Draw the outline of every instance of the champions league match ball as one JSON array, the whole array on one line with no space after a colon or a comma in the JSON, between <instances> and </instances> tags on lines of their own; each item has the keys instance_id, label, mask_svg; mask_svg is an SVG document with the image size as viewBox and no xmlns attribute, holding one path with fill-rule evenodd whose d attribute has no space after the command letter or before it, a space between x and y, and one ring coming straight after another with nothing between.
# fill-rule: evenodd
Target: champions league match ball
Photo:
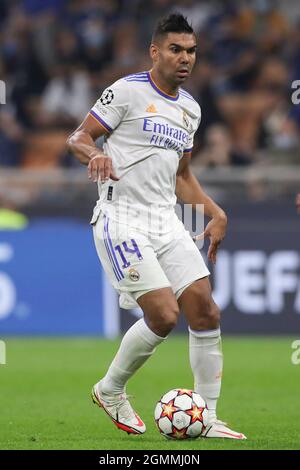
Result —
<instances>
[{"instance_id":1,"label":"champions league match ball","mask_svg":"<svg viewBox=\"0 0 300 470\"><path fill-rule=\"evenodd\" d=\"M158 402L155 408L154 415L157 426L159 431L164 437L172 439L191 439L199 437L202 431L207 426L208 420L208 412L206 404L203 398L197 393L189 389L177 388L165 393Z\"/></svg>"}]
</instances>

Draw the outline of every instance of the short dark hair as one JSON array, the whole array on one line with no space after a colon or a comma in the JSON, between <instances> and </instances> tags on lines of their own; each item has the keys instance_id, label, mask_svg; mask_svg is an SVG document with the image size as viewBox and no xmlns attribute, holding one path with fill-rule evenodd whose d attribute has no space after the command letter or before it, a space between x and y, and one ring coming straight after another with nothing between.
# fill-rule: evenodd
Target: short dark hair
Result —
<instances>
[{"instance_id":1,"label":"short dark hair","mask_svg":"<svg viewBox=\"0 0 300 470\"><path fill-rule=\"evenodd\" d=\"M152 42L154 42L163 36L171 32L178 33L182 33L195 34L193 28L188 22L186 17L179 13L173 13L168 16L161 18L158 22L154 30L152 37Z\"/></svg>"}]
</instances>

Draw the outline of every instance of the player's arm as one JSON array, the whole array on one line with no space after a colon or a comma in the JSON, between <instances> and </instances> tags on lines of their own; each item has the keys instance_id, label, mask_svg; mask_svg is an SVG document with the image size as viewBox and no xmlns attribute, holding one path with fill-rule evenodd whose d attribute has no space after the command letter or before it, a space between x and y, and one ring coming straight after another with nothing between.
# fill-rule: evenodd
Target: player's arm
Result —
<instances>
[{"instance_id":1,"label":"player's arm","mask_svg":"<svg viewBox=\"0 0 300 470\"><path fill-rule=\"evenodd\" d=\"M216 263L216 256L219 245L225 236L227 223L227 216L221 207L220 207L205 193L200 184L192 172L189 164L191 159L191 153L186 153L180 161L176 179L176 195L181 201L188 204L192 204L193 208L197 209L196 205L203 205L204 209L204 214L211 219L207 225L204 232L199 236L195 237L198 239L208 236L210 239L210 244L208 252L208 257L212 262Z\"/></svg>"},{"instance_id":2,"label":"player's arm","mask_svg":"<svg viewBox=\"0 0 300 470\"><path fill-rule=\"evenodd\" d=\"M67 141L67 145L69 149L81 163L88 166L88 175L95 183L99 179L103 182L110 178L116 181L118 180L113 170L111 157L104 154L102 150L96 147L95 142L99 137L104 135L109 132L90 114L88 114L82 123L69 137Z\"/></svg>"}]
</instances>

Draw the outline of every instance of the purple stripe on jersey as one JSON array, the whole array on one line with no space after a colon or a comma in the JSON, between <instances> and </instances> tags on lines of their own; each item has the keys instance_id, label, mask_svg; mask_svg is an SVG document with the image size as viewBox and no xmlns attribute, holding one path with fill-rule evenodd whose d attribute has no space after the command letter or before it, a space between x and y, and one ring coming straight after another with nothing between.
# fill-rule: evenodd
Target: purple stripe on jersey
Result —
<instances>
[{"instance_id":1,"label":"purple stripe on jersey","mask_svg":"<svg viewBox=\"0 0 300 470\"><path fill-rule=\"evenodd\" d=\"M195 102L197 101L191 96L192 95L186 94L186 92L182 92L182 90L180 90L179 93L180 95Z\"/></svg>"},{"instance_id":2,"label":"purple stripe on jersey","mask_svg":"<svg viewBox=\"0 0 300 470\"><path fill-rule=\"evenodd\" d=\"M110 132L114 131L113 130L109 125L98 116L95 112L96 111L90 110L90 114L100 122L104 128Z\"/></svg>"},{"instance_id":3,"label":"purple stripe on jersey","mask_svg":"<svg viewBox=\"0 0 300 470\"><path fill-rule=\"evenodd\" d=\"M147 72L140 72L142 73L130 74L124 77L125 78L136 77L134 78L141 77L147 77Z\"/></svg>"},{"instance_id":4,"label":"purple stripe on jersey","mask_svg":"<svg viewBox=\"0 0 300 470\"><path fill-rule=\"evenodd\" d=\"M186 97L187 98L195 101L194 98L185 93L184 93L181 91L179 91L180 95Z\"/></svg>"},{"instance_id":5,"label":"purple stripe on jersey","mask_svg":"<svg viewBox=\"0 0 300 470\"><path fill-rule=\"evenodd\" d=\"M126 79L125 77L125 81L130 82L148 82L150 81L146 78L147 79Z\"/></svg>"},{"instance_id":6,"label":"purple stripe on jersey","mask_svg":"<svg viewBox=\"0 0 300 470\"><path fill-rule=\"evenodd\" d=\"M182 88L181 89L180 87L179 92L188 96L189 97L194 99L193 97L189 92Z\"/></svg>"},{"instance_id":7,"label":"purple stripe on jersey","mask_svg":"<svg viewBox=\"0 0 300 470\"><path fill-rule=\"evenodd\" d=\"M106 229L106 219L104 225L104 230L103 237L107 253L111 263L113 270L118 281L122 280L121 279L121 277L117 270L117 269L114 262L112 254L110 250Z\"/></svg>"},{"instance_id":8,"label":"purple stripe on jersey","mask_svg":"<svg viewBox=\"0 0 300 470\"><path fill-rule=\"evenodd\" d=\"M175 97L173 97L165 93L157 87L157 86L153 81L149 72L147 72L147 74L149 81L151 85L155 90L158 93L162 96L172 101L177 101L179 97L179 92L178 95Z\"/></svg>"},{"instance_id":9,"label":"purple stripe on jersey","mask_svg":"<svg viewBox=\"0 0 300 470\"><path fill-rule=\"evenodd\" d=\"M124 278L124 276L119 265L114 249L112 243L110 236L108 227L109 223L109 219L105 214L104 217L106 220L104 226L104 230L105 230L108 237L108 242L110 249L110 251L113 257L115 266L118 273L120 274L121 278Z\"/></svg>"},{"instance_id":10,"label":"purple stripe on jersey","mask_svg":"<svg viewBox=\"0 0 300 470\"><path fill-rule=\"evenodd\" d=\"M125 77L125 80L129 81L134 80L147 80L148 82L148 77L146 76L134 77L135 76L131 77Z\"/></svg>"},{"instance_id":11,"label":"purple stripe on jersey","mask_svg":"<svg viewBox=\"0 0 300 470\"><path fill-rule=\"evenodd\" d=\"M111 264L115 275L117 280L120 281L121 279L120 275L117 272L113 263L112 255L111 254L109 250L107 239L106 238L105 239L106 235L104 235L104 242L106 250L107 253Z\"/></svg>"},{"instance_id":12,"label":"purple stripe on jersey","mask_svg":"<svg viewBox=\"0 0 300 470\"><path fill-rule=\"evenodd\" d=\"M192 148L187 148L189 149L186 149L182 152L184 153L188 153L192 151Z\"/></svg>"},{"instance_id":13,"label":"purple stripe on jersey","mask_svg":"<svg viewBox=\"0 0 300 470\"><path fill-rule=\"evenodd\" d=\"M107 237L108 236L104 235L104 242L107 253L112 267L115 275L118 282L121 280L121 277L119 273L118 273L114 264L113 258L109 248L108 243Z\"/></svg>"},{"instance_id":14,"label":"purple stripe on jersey","mask_svg":"<svg viewBox=\"0 0 300 470\"><path fill-rule=\"evenodd\" d=\"M107 237L105 230L105 226L104 225L103 234L103 238L106 250L111 264L115 275L117 280L120 281L121 279L121 278L116 269L113 260L112 255L110 252L108 244Z\"/></svg>"},{"instance_id":15,"label":"purple stripe on jersey","mask_svg":"<svg viewBox=\"0 0 300 470\"><path fill-rule=\"evenodd\" d=\"M131 79L148 78L146 74L144 75L130 75L123 78L127 79Z\"/></svg>"}]
</instances>

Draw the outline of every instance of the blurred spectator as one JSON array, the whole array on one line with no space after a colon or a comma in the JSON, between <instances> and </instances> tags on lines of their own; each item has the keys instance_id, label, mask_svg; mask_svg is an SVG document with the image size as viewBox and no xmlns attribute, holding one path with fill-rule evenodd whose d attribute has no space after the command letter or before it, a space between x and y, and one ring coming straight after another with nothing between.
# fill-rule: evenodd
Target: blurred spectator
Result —
<instances>
[{"instance_id":1,"label":"blurred spectator","mask_svg":"<svg viewBox=\"0 0 300 470\"><path fill-rule=\"evenodd\" d=\"M111 45L110 41L111 39L108 32L107 25L104 18L89 18L84 23L80 33L80 37L82 44L84 62L89 71L101 70L110 59L111 57Z\"/></svg>"},{"instance_id":2,"label":"blurred spectator","mask_svg":"<svg viewBox=\"0 0 300 470\"><path fill-rule=\"evenodd\" d=\"M210 50L211 59L215 67L216 77L215 85L217 93L225 93L237 91L247 91L251 85L251 82L256 72L258 57L258 51L252 37L245 34L239 23L239 12L236 8L230 7L230 3L225 3L224 7L221 9L209 19L205 33L207 33L211 39Z\"/></svg>"},{"instance_id":3,"label":"blurred spectator","mask_svg":"<svg viewBox=\"0 0 300 470\"><path fill-rule=\"evenodd\" d=\"M204 28L208 20L213 14L216 8L216 2L207 0L181 0L177 2L176 1L173 10L179 12L187 18L190 24L192 24L194 30L196 34L200 33Z\"/></svg>"},{"instance_id":4,"label":"blurred spectator","mask_svg":"<svg viewBox=\"0 0 300 470\"><path fill-rule=\"evenodd\" d=\"M214 81L215 71L212 65L206 59L197 63L194 68L193 73L187 84L188 89L199 103L200 104L202 113L201 118L201 124L194 140L194 148L196 152L202 144L206 130L213 124L222 122L223 120L220 110L218 106L216 94L214 88Z\"/></svg>"},{"instance_id":5,"label":"blurred spectator","mask_svg":"<svg viewBox=\"0 0 300 470\"><path fill-rule=\"evenodd\" d=\"M81 58L82 53L78 39L71 29L61 27L56 33L54 43L54 53L56 64L65 62L70 63L79 63Z\"/></svg>"},{"instance_id":6,"label":"blurred spectator","mask_svg":"<svg viewBox=\"0 0 300 470\"><path fill-rule=\"evenodd\" d=\"M16 120L12 113L7 108L3 106L0 110L0 166L6 166L10 167L19 165L21 158L22 147L24 135L23 131L21 127Z\"/></svg>"},{"instance_id":7,"label":"blurred spectator","mask_svg":"<svg viewBox=\"0 0 300 470\"><path fill-rule=\"evenodd\" d=\"M34 16L49 11L54 12L60 9L62 5L65 2L62 0L43 0L42 2L39 0L21 0L21 4L26 14Z\"/></svg>"},{"instance_id":8,"label":"blurred spectator","mask_svg":"<svg viewBox=\"0 0 300 470\"><path fill-rule=\"evenodd\" d=\"M43 89L47 81L46 74L38 60L35 50L33 46L31 32L32 24L22 11L15 9L10 13L14 13L8 19L4 27L3 38L1 42L1 49L4 66L9 84L12 89L11 94L11 99L16 109L16 115L18 120L24 125L30 127L31 125L31 117L28 113L27 108L27 103L30 98L35 95L39 96Z\"/></svg>"},{"instance_id":9,"label":"blurred spectator","mask_svg":"<svg viewBox=\"0 0 300 470\"><path fill-rule=\"evenodd\" d=\"M119 24L114 38L113 51L114 56L117 64L120 69L128 67L133 67L137 66L138 58L137 37L137 29L135 23L127 21Z\"/></svg>"},{"instance_id":10,"label":"blurred spectator","mask_svg":"<svg viewBox=\"0 0 300 470\"><path fill-rule=\"evenodd\" d=\"M72 63L65 61L56 66L55 72L53 77L49 82L41 98L41 103L40 112L37 116L38 122L43 126L59 128L74 128L81 122L92 105L89 77L85 72Z\"/></svg>"},{"instance_id":11,"label":"blurred spectator","mask_svg":"<svg viewBox=\"0 0 300 470\"><path fill-rule=\"evenodd\" d=\"M252 0L251 2L242 4L245 6L239 11L238 25L241 31L245 36L252 37L259 49L265 53L280 53L287 37L288 29L288 22L286 18L279 8L279 2L276 0Z\"/></svg>"},{"instance_id":12,"label":"blurred spectator","mask_svg":"<svg viewBox=\"0 0 300 470\"><path fill-rule=\"evenodd\" d=\"M300 79L300 19L299 19L295 26L295 28L291 31L290 38L291 47L290 58L290 63L289 63L291 70L291 81Z\"/></svg>"},{"instance_id":13,"label":"blurred spectator","mask_svg":"<svg viewBox=\"0 0 300 470\"><path fill-rule=\"evenodd\" d=\"M8 0L2 0L0 3L0 26L6 22L9 11L8 4Z\"/></svg>"},{"instance_id":14,"label":"blurred spectator","mask_svg":"<svg viewBox=\"0 0 300 470\"><path fill-rule=\"evenodd\" d=\"M215 124L208 128L205 137L204 149L193 158L193 163L199 164L203 166L214 167L224 167L234 165L247 165L251 163L251 157L245 154L239 153L234 149L231 137L226 127L220 124Z\"/></svg>"},{"instance_id":15,"label":"blurred spectator","mask_svg":"<svg viewBox=\"0 0 300 470\"><path fill-rule=\"evenodd\" d=\"M168 14L171 10L173 6L173 0L138 0L132 12L135 16L139 27L139 41L143 47L149 47L155 23L160 17Z\"/></svg>"}]
</instances>

